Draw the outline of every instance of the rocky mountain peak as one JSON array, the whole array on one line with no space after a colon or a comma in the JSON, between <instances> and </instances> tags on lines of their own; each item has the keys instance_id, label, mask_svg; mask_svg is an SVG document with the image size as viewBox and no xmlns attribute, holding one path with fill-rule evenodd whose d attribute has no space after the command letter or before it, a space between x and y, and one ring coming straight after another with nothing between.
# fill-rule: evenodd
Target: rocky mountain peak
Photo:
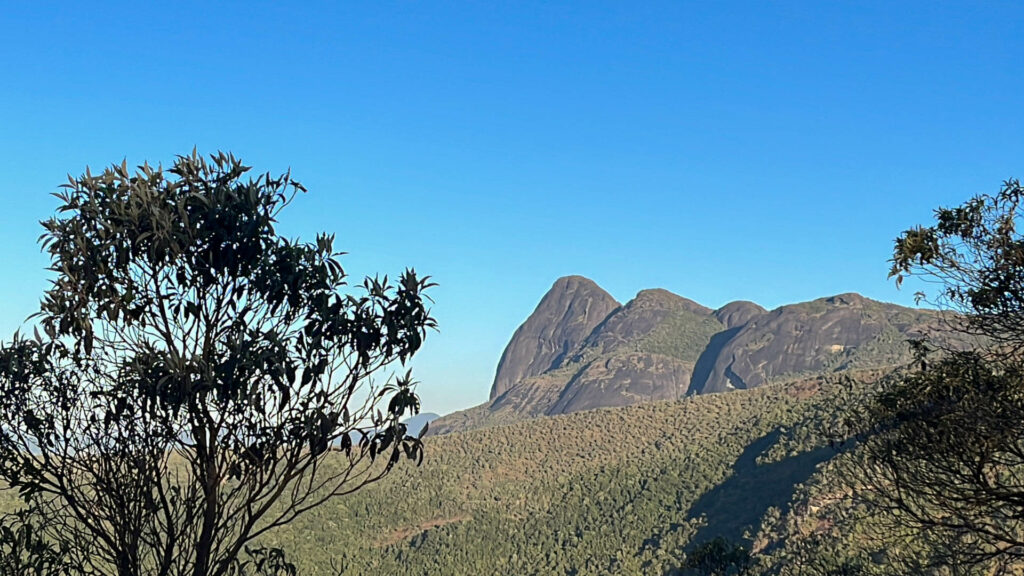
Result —
<instances>
[{"instance_id":1,"label":"rocky mountain peak","mask_svg":"<svg viewBox=\"0 0 1024 576\"><path fill-rule=\"evenodd\" d=\"M870 300L857 293L849 292L851 293L844 293L825 298L824 301L829 304L844 306L854 306L863 305Z\"/></svg>"},{"instance_id":2,"label":"rocky mountain peak","mask_svg":"<svg viewBox=\"0 0 1024 576\"><path fill-rule=\"evenodd\" d=\"M558 365L565 356L579 345L620 303L591 280L582 276L574 275L558 278L541 300L536 309L516 331L499 361L490 397L495 399L525 378L541 374Z\"/></svg>"},{"instance_id":3,"label":"rocky mountain peak","mask_svg":"<svg viewBox=\"0 0 1024 576\"><path fill-rule=\"evenodd\" d=\"M714 315L727 329L732 328L746 324L749 320L766 312L765 308L751 301L733 301L714 311Z\"/></svg>"},{"instance_id":4,"label":"rocky mountain peak","mask_svg":"<svg viewBox=\"0 0 1024 576\"><path fill-rule=\"evenodd\" d=\"M670 309L684 309L697 314L705 315L713 313L711 309L689 299L683 297L664 289L657 288L641 290L630 304L643 307L646 306Z\"/></svg>"}]
</instances>

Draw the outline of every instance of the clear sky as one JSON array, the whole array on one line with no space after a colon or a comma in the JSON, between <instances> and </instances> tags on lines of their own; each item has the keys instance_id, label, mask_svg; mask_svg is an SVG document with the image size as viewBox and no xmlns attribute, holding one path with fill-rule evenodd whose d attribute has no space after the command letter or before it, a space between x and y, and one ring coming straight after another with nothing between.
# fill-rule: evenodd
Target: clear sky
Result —
<instances>
[{"instance_id":1,"label":"clear sky","mask_svg":"<svg viewBox=\"0 0 1024 576\"><path fill-rule=\"evenodd\" d=\"M853 290L881 300L911 303L911 290L897 291L885 276L892 240L903 228L928 221L933 208L997 189L1004 178L1024 176L1024 11L1017 2L590 2L342 3L241 2L9 3L0 14L0 334L10 334L34 310L47 279L36 239L56 203L49 194L70 174L120 161L166 163L187 150L230 150L261 171L288 169L311 190L282 215L283 231L311 239L317 231L335 232L351 273L399 272L407 264L436 277L435 312L441 327L415 362L426 410L446 412L485 401L499 355L511 334L559 275L586 274L623 302L645 287L663 287L713 307L744 298L770 307Z\"/></svg>"}]
</instances>

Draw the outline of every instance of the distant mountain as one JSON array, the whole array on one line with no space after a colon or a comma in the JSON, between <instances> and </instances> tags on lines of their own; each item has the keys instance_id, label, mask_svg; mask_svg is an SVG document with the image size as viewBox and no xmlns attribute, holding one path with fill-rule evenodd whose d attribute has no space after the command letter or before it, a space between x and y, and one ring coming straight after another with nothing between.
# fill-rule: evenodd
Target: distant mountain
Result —
<instances>
[{"instance_id":1,"label":"distant mountain","mask_svg":"<svg viewBox=\"0 0 1024 576\"><path fill-rule=\"evenodd\" d=\"M852 292L768 310L750 301L735 301L715 310L662 289L644 290L622 306L592 281L577 275L558 279L535 310L513 336L500 360L488 403L446 416L431 425L431 433L436 434L513 422L527 418L679 398L689 395L746 389L818 374L901 365L910 360L906 340L930 331L939 321L938 313L874 301Z\"/></svg>"},{"instance_id":2,"label":"distant mountain","mask_svg":"<svg viewBox=\"0 0 1024 576\"><path fill-rule=\"evenodd\" d=\"M427 412L415 415L403 421L407 428L407 434L413 436L418 436L422 430L435 420L437 420L441 416L435 413Z\"/></svg>"},{"instance_id":3,"label":"distant mountain","mask_svg":"<svg viewBox=\"0 0 1024 576\"><path fill-rule=\"evenodd\" d=\"M401 421L407 426L406 433L407 435L416 437L432 422L440 418L440 415L430 412L425 412L413 416ZM366 435L372 437L377 433L377 429L370 427L350 431L349 435L353 442L357 442Z\"/></svg>"}]
</instances>

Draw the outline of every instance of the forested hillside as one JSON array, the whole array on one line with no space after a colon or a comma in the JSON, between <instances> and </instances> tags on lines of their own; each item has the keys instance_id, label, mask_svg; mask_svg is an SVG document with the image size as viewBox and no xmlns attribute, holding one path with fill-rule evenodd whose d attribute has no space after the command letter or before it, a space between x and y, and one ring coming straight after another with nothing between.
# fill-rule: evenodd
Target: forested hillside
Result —
<instances>
[{"instance_id":1,"label":"forested hillside","mask_svg":"<svg viewBox=\"0 0 1024 576\"><path fill-rule=\"evenodd\" d=\"M312 574L328 574L330 565L344 566L347 574L665 574L680 563L688 546L719 536L762 546L766 563L790 553L780 541L765 544L770 535L757 536L763 523L774 526L789 516L792 499L823 463L836 456L823 434L840 416L840 407L866 390L864 383L878 374L861 371L859 383L833 377L815 377L740 392L589 411L428 438L426 460L420 468L401 467L380 483L346 499L334 501L275 534L268 540L291 551L301 568Z\"/></svg>"},{"instance_id":2,"label":"forested hillside","mask_svg":"<svg viewBox=\"0 0 1024 576\"><path fill-rule=\"evenodd\" d=\"M573 413L427 438L425 459L421 467L399 466L382 481L344 499L335 499L262 538L262 544L282 547L304 575L444 574L472 576L485 574L594 575L631 574L674 575L693 548L719 537L752 551L750 574L886 574L888 555L927 557L927 544L911 539L894 548L894 534L884 535L852 496L851 483L840 465L855 443L838 443L850 409L876 390L884 371L863 369L846 375L803 378L743 391ZM0 507L12 509L16 495L0 490Z\"/></svg>"}]
</instances>

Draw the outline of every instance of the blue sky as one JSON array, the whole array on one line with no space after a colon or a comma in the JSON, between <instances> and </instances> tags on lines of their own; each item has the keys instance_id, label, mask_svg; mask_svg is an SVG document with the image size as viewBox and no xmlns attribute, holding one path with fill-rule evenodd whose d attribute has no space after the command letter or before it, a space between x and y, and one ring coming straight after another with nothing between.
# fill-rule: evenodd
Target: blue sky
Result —
<instances>
[{"instance_id":1,"label":"blue sky","mask_svg":"<svg viewBox=\"0 0 1024 576\"><path fill-rule=\"evenodd\" d=\"M415 363L426 410L446 412L484 401L503 345L557 276L588 275L623 302L646 287L662 287L714 307L735 299L751 299L769 307L852 290L877 299L910 303L912 290L897 291L885 275L892 239L904 228L929 221L931 210L998 187L1008 177L1024 177L1024 40L1019 32L1024 10L1011 2L806 2L601 3L210 3L20 3L0 12L0 334L10 334L35 308L47 278L36 238L56 203L49 195L70 174L116 162L166 162L188 150L230 150L261 171L288 169L311 190L282 215L283 231L312 239L318 230L336 233L350 273L398 272L409 264L441 283L434 293L440 327Z\"/></svg>"}]
</instances>

